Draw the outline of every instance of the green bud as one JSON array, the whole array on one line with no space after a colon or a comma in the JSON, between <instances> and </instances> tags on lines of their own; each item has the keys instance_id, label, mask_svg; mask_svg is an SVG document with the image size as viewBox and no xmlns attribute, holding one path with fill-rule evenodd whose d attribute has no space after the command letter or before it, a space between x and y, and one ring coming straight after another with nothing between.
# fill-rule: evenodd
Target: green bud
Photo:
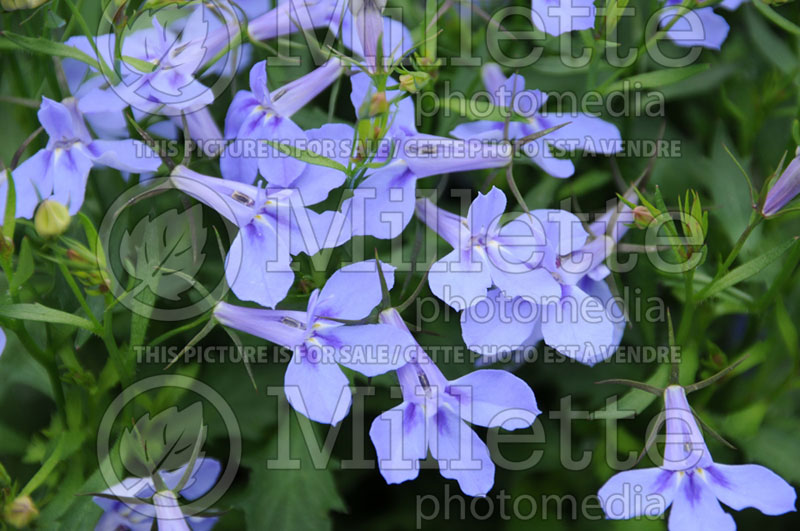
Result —
<instances>
[{"instance_id":1,"label":"green bud","mask_svg":"<svg viewBox=\"0 0 800 531\"><path fill-rule=\"evenodd\" d=\"M2 5L3 9L10 11L14 10L29 9L35 8L43 4L47 0L0 0L0 5Z\"/></svg>"},{"instance_id":2,"label":"green bud","mask_svg":"<svg viewBox=\"0 0 800 531\"><path fill-rule=\"evenodd\" d=\"M379 92L372 95L369 106L369 116L375 116L389 112L389 106L385 92Z\"/></svg>"},{"instance_id":3,"label":"green bud","mask_svg":"<svg viewBox=\"0 0 800 531\"><path fill-rule=\"evenodd\" d=\"M51 238L59 236L65 232L69 225L71 220L68 210L64 205L52 200L46 200L41 203L36 212L34 219L34 226L37 233L44 238Z\"/></svg>"},{"instance_id":4,"label":"green bud","mask_svg":"<svg viewBox=\"0 0 800 531\"><path fill-rule=\"evenodd\" d=\"M23 528L28 527L31 522L38 517L39 512L30 496L24 496L19 496L4 508L3 515L4 521L16 528Z\"/></svg>"},{"instance_id":5,"label":"green bud","mask_svg":"<svg viewBox=\"0 0 800 531\"><path fill-rule=\"evenodd\" d=\"M401 89L413 94L418 92L427 85L430 79L430 75L424 72L413 72L408 74L404 74L399 77L399 82Z\"/></svg>"}]
</instances>

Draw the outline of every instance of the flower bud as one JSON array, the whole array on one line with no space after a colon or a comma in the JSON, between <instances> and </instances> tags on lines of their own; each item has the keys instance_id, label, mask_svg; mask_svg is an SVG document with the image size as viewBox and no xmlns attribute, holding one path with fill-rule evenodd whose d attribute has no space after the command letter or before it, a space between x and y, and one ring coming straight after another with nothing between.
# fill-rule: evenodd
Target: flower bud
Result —
<instances>
[{"instance_id":1,"label":"flower bud","mask_svg":"<svg viewBox=\"0 0 800 531\"><path fill-rule=\"evenodd\" d=\"M16 528L22 528L27 527L33 520L37 518L39 513L33 501L28 495L23 496L19 496L4 508L3 515L4 521Z\"/></svg>"},{"instance_id":2,"label":"flower bud","mask_svg":"<svg viewBox=\"0 0 800 531\"><path fill-rule=\"evenodd\" d=\"M371 96L369 108L369 116L375 116L389 112L389 106L385 92L377 92Z\"/></svg>"},{"instance_id":3,"label":"flower bud","mask_svg":"<svg viewBox=\"0 0 800 531\"><path fill-rule=\"evenodd\" d=\"M765 202L762 208L762 212L763 216L768 217L774 216L778 214L782 208L800 194L800 147L796 156L790 163L767 194Z\"/></svg>"},{"instance_id":4,"label":"flower bud","mask_svg":"<svg viewBox=\"0 0 800 531\"><path fill-rule=\"evenodd\" d=\"M71 220L68 210L64 205L52 200L45 200L39 206L34 217L34 226L37 233L44 238L51 238L59 236L65 232L69 225Z\"/></svg>"},{"instance_id":5,"label":"flower bud","mask_svg":"<svg viewBox=\"0 0 800 531\"><path fill-rule=\"evenodd\" d=\"M413 73L405 74L399 76L399 82L401 89L412 94L416 93L427 85L430 77L426 72L414 72Z\"/></svg>"},{"instance_id":6,"label":"flower bud","mask_svg":"<svg viewBox=\"0 0 800 531\"><path fill-rule=\"evenodd\" d=\"M43 4L46 0L0 0L0 5L2 5L3 9L10 11L15 10L28 9L32 9L37 7Z\"/></svg>"},{"instance_id":7,"label":"flower bud","mask_svg":"<svg viewBox=\"0 0 800 531\"><path fill-rule=\"evenodd\" d=\"M638 227L645 230L654 219L653 215L650 212L647 207L639 205L634 208L633 211L634 222Z\"/></svg>"}]
</instances>

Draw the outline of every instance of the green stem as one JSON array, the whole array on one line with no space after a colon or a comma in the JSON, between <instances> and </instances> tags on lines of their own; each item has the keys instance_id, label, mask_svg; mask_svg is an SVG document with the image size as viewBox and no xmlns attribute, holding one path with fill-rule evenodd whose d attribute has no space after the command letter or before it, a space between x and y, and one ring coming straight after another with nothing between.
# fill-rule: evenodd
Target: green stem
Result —
<instances>
[{"instance_id":1,"label":"green stem","mask_svg":"<svg viewBox=\"0 0 800 531\"><path fill-rule=\"evenodd\" d=\"M737 257L753 230L763 221L763 217L754 211L751 217L749 224L736 243L734 247L721 267L720 272L725 272L733 263Z\"/></svg>"},{"instance_id":2,"label":"green stem","mask_svg":"<svg viewBox=\"0 0 800 531\"><path fill-rule=\"evenodd\" d=\"M133 376L128 369L124 359L117 345L113 335L113 320L111 308L110 309L107 304L107 308L103 316L103 330L102 339L108 351L116 370L121 383L125 386L129 385L133 381Z\"/></svg>"}]
</instances>

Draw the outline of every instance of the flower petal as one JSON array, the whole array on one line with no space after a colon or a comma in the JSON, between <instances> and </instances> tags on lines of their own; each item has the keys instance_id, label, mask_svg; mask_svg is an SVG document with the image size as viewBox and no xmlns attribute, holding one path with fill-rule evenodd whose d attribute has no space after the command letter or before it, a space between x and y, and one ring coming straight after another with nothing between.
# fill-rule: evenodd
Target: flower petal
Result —
<instances>
[{"instance_id":1,"label":"flower petal","mask_svg":"<svg viewBox=\"0 0 800 531\"><path fill-rule=\"evenodd\" d=\"M429 286L432 292L439 298L456 310L462 310L475 304L485 297L487 290L492 284L490 269L477 253L462 252L457 248L435 263L431 268L429 274Z\"/></svg>"},{"instance_id":2,"label":"flower petal","mask_svg":"<svg viewBox=\"0 0 800 531\"><path fill-rule=\"evenodd\" d=\"M380 303L382 296L379 274L374 260L369 260L348 265L335 272L327 281L321 291L314 310L315 316L322 318L328 317L349 320L357 320L365 318ZM381 267L388 289L391 290L394 284L394 267L381 261ZM358 296L353 296L357 292Z\"/></svg>"},{"instance_id":3,"label":"flower petal","mask_svg":"<svg viewBox=\"0 0 800 531\"><path fill-rule=\"evenodd\" d=\"M388 484L395 484L414 479L419 475L419 461L427 456L426 425L424 413L421 407L413 402L405 402L377 416L372 423L369 434L377 454L379 470Z\"/></svg>"},{"instance_id":4,"label":"flower petal","mask_svg":"<svg viewBox=\"0 0 800 531\"><path fill-rule=\"evenodd\" d=\"M477 434L454 413L446 409L441 409L436 413L432 423L436 428L436 432L431 432L429 443L432 456L438 461L441 475L448 479L455 479L464 493L470 496L485 496L491 489L494 482L495 466L492 461L487 447Z\"/></svg>"},{"instance_id":5,"label":"flower petal","mask_svg":"<svg viewBox=\"0 0 800 531\"><path fill-rule=\"evenodd\" d=\"M284 388L287 399L294 409L308 418L317 422L329 424L338 424L348 413L352 400L348 379L336 363L330 359L324 358L320 360L312 361L299 353L305 347L300 347L295 353L287 367L285 375Z\"/></svg>"},{"instance_id":6,"label":"flower petal","mask_svg":"<svg viewBox=\"0 0 800 531\"><path fill-rule=\"evenodd\" d=\"M647 468L626 471L615 474L599 489L598 496L606 516L610 519L629 519L644 516L655 516L663 514L672 502L679 484L679 474L657 468Z\"/></svg>"},{"instance_id":7,"label":"flower petal","mask_svg":"<svg viewBox=\"0 0 800 531\"><path fill-rule=\"evenodd\" d=\"M388 324L367 324L363 325L333 327L319 334L327 344L336 348L338 363L359 372L370 378L397 369L409 361L418 345L410 333Z\"/></svg>"},{"instance_id":8,"label":"flower petal","mask_svg":"<svg viewBox=\"0 0 800 531\"><path fill-rule=\"evenodd\" d=\"M689 529L712 529L716 531L733 531L737 528L732 516L724 511L710 488L703 479L697 476L703 472L682 473L678 471L675 475L684 474L676 492L668 522L669 531L679 531Z\"/></svg>"},{"instance_id":9,"label":"flower petal","mask_svg":"<svg viewBox=\"0 0 800 531\"><path fill-rule=\"evenodd\" d=\"M775 473L765 467L755 464L733 465L715 464L706 469L708 486L720 502L736 510L753 507L768 515L778 515L794 511L797 497L795 489L787 482Z\"/></svg>"},{"instance_id":10,"label":"flower petal","mask_svg":"<svg viewBox=\"0 0 800 531\"><path fill-rule=\"evenodd\" d=\"M541 412L537 406L533 391L524 381L507 371L491 369L480 369L450 382L447 392L459 399L461 408L459 413L463 419L472 424L488 427L501 427L508 430L514 430L530 426Z\"/></svg>"}]
</instances>

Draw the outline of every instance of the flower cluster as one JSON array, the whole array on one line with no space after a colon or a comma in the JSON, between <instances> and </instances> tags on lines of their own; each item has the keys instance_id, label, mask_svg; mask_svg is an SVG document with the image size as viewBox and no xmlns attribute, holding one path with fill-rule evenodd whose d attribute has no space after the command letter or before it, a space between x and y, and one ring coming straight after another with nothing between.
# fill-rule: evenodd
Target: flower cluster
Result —
<instances>
[{"instance_id":1,"label":"flower cluster","mask_svg":"<svg viewBox=\"0 0 800 531\"><path fill-rule=\"evenodd\" d=\"M439 206L436 197L418 197L417 181L454 173L483 170L506 171L521 157L556 179L573 177L576 164L561 154L577 151L610 156L624 149L618 126L590 114L551 109L546 92L526 88L525 79L490 62L480 72L493 109L510 119L467 120L442 137L419 130L412 94L434 67L417 55L411 33L401 23L383 16L384 1L287 0L268 10L267 2L221 2L223 13L197 2L189 16L167 24L153 16L151 26L131 32L72 38L66 43L92 61L65 60L66 81L73 96L59 102L43 97L37 114L48 144L12 170L17 218L32 218L48 201L63 204L72 216L81 210L91 170L107 166L128 174L166 175L173 188L211 208L235 227L236 235L225 251L224 276L238 303L218 302L212 311L214 321L292 351L284 376L285 397L295 411L314 421L335 426L350 414L353 379L393 374L402 392L402 402L374 418L369 432L385 482L398 483L417 478L421 461L432 455L443 477L455 480L467 496L485 496L494 484L495 466L487 446L470 426L515 430L530 427L541 412L530 386L510 371L478 368L451 380L420 345L402 316L405 307L390 302L397 268L378 259L353 261L313 284L303 310L288 301L300 261L365 236L389 241L401 235L415 218L452 248L432 264L427 276L429 291L460 315L461 336L468 347L489 362L499 353L515 352L541 342L589 367L610 358L619 348L625 328L625 315L613 293L607 261L636 218L638 195L631 193L591 224L565 209L510 209L505 193L496 186L476 195L464 217ZM770 515L794 510L795 490L771 471L757 465L723 466L712 461L681 386L665 389L667 448L662 467L624 472L611 478L598 493L608 518L617 519L662 514L671 505L670 530L736 527L717 501L735 509L754 507ZM97 528L211 529L217 516L184 516L179 499L193 501L214 486L221 467L214 459L199 459L182 468L147 479L130 478L94 498L105 512ZM270 90L271 60L258 61L249 68L249 87L234 94L220 129L208 107L218 101L213 81L246 70L257 51L233 45L233 35L259 41L319 28L330 28L350 54L330 53L310 73ZM676 44L718 49L728 34L728 23L709 6L688 11L679 0L667 0L659 23ZM598 13L592 0L532 0L534 27L552 36L594 28ZM296 115L335 83L349 88L355 124L327 123L305 130ZM797 195L800 158L793 159L764 200L761 216L772 217ZM186 158L179 164L155 148L152 139L179 139L204 142L204 174ZM664 502L651 507L630 495L630 484ZM0 210L5 211L9 174L2 172ZM719 7L735 10L744 0L724 0ZM6 337L0 329L0 354Z\"/></svg>"}]
</instances>

